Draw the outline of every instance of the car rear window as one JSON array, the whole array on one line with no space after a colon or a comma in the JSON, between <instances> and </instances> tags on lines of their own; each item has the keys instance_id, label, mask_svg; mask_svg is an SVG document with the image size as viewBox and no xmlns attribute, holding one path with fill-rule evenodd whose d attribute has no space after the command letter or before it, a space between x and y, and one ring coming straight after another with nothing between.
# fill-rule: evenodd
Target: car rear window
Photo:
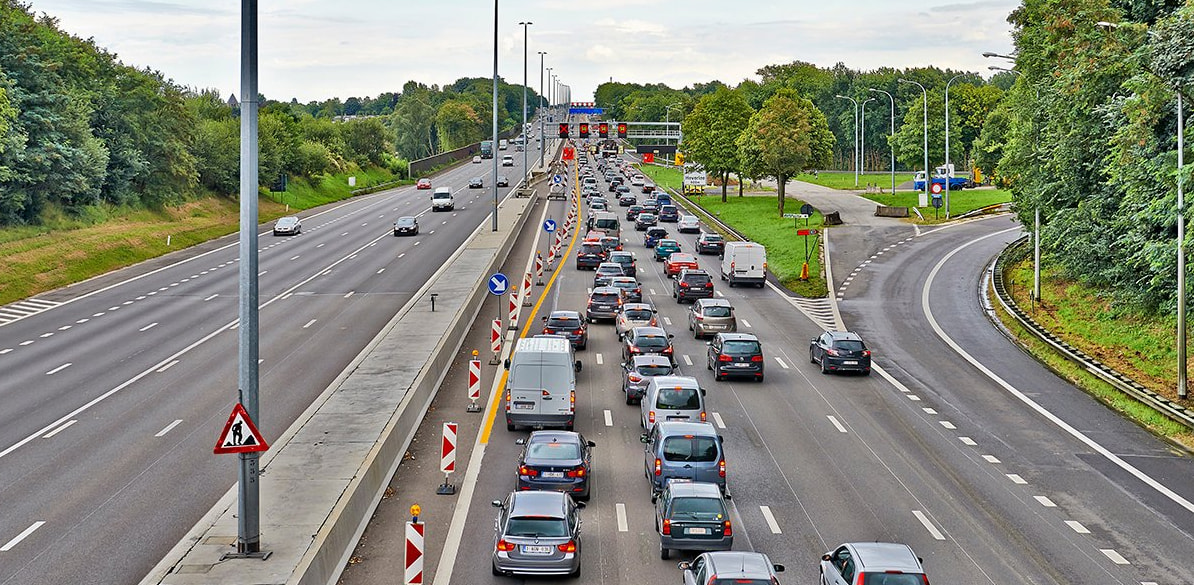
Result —
<instances>
[{"instance_id":1,"label":"car rear window","mask_svg":"<svg viewBox=\"0 0 1194 585\"><path fill-rule=\"evenodd\" d=\"M759 342L751 340L729 340L724 343L723 352L728 355L752 355L762 353Z\"/></svg>"},{"instance_id":2,"label":"car rear window","mask_svg":"<svg viewBox=\"0 0 1194 585\"><path fill-rule=\"evenodd\" d=\"M579 329L582 324L581 320L578 318L549 318L547 325L549 328L558 329Z\"/></svg>"},{"instance_id":3,"label":"car rear window","mask_svg":"<svg viewBox=\"0 0 1194 585\"><path fill-rule=\"evenodd\" d=\"M638 336L635 340L635 345L641 348L652 349L662 349L667 347L668 341L666 337L660 336Z\"/></svg>"},{"instance_id":4,"label":"car rear window","mask_svg":"<svg viewBox=\"0 0 1194 585\"><path fill-rule=\"evenodd\" d=\"M678 519L711 520L721 520L728 516L720 500L707 497L684 497L672 499L671 517Z\"/></svg>"},{"instance_id":5,"label":"car rear window","mask_svg":"<svg viewBox=\"0 0 1194 585\"><path fill-rule=\"evenodd\" d=\"M599 266L597 270L597 274L608 275L622 275L623 273L621 266L617 265L611 266Z\"/></svg>"},{"instance_id":6,"label":"car rear window","mask_svg":"<svg viewBox=\"0 0 1194 585\"><path fill-rule=\"evenodd\" d=\"M553 460L572 460L579 459L580 455L579 450L579 445L572 443L548 442L535 442L527 446L527 458Z\"/></svg>"},{"instance_id":7,"label":"car rear window","mask_svg":"<svg viewBox=\"0 0 1194 585\"><path fill-rule=\"evenodd\" d=\"M624 289L631 290L636 289L638 284L636 281L631 280L625 281L619 280L615 280L611 283L611 287L612 286Z\"/></svg>"},{"instance_id":8,"label":"car rear window","mask_svg":"<svg viewBox=\"0 0 1194 585\"><path fill-rule=\"evenodd\" d=\"M615 293L594 293L591 297L592 302L611 303L615 303L618 301L619 295Z\"/></svg>"},{"instance_id":9,"label":"car rear window","mask_svg":"<svg viewBox=\"0 0 1194 585\"><path fill-rule=\"evenodd\" d=\"M707 317L729 317L731 314L731 308L724 306L710 306L704 308L703 315Z\"/></svg>"},{"instance_id":10,"label":"car rear window","mask_svg":"<svg viewBox=\"0 0 1194 585\"><path fill-rule=\"evenodd\" d=\"M757 579L722 578L711 581L711 585L773 585L771 581L767 580Z\"/></svg>"},{"instance_id":11,"label":"car rear window","mask_svg":"<svg viewBox=\"0 0 1194 585\"><path fill-rule=\"evenodd\" d=\"M614 219L607 218L596 220L594 224L595 228L602 229L616 229L619 224L618 220Z\"/></svg>"},{"instance_id":12,"label":"car rear window","mask_svg":"<svg viewBox=\"0 0 1194 585\"><path fill-rule=\"evenodd\" d=\"M715 234L709 234L704 237L704 241L713 243L722 241L722 236Z\"/></svg>"},{"instance_id":13,"label":"car rear window","mask_svg":"<svg viewBox=\"0 0 1194 585\"><path fill-rule=\"evenodd\" d=\"M677 462L712 462L717 460L718 456L717 438L709 436L675 436L664 439L663 458L668 461Z\"/></svg>"},{"instance_id":14,"label":"car rear window","mask_svg":"<svg viewBox=\"0 0 1194 585\"><path fill-rule=\"evenodd\" d=\"M569 536L568 526L565 520L561 518L527 517L511 517L508 522L505 534L509 536L538 537L565 537Z\"/></svg>"},{"instance_id":15,"label":"car rear window","mask_svg":"<svg viewBox=\"0 0 1194 585\"><path fill-rule=\"evenodd\" d=\"M632 309L624 312L627 319L637 321L648 321L652 318L652 313L650 310L642 309Z\"/></svg>"},{"instance_id":16,"label":"car rear window","mask_svg":"<svg viewBox=\"0 0 1194 585\"><path fill-rule=\"evenodd\" d=\"M656 407L660 408L681 409L699 409L701 406L699 389L695 388L683 387L678 388L672 387L661 387L656 398Z\"/></svg>"},{"instance_id":17,"label":"car rear window","mask_svg":"<svg viewBox=\"0 0 1194 585\"><path fill-rule=\"evenodd\" d=\"M925 581L921 575L905 573L882 573L866 572L860 575L860 583L865 579L866 585L923 585Z\"/></svg>"},{"instance_id":18,"label":"car rear window","mask_svg":"<svg viewBox=\"0 0 1194 585\"><path fill-rule=\"evenodd\" d=\"M677 209L674 205L663 205L661 208L661 213L675 213Z\"/></svg>"},{"instance_id":19,"label":"car rear window","mask_svg":"<svg viewBox=\"0 0 1194 585\"><path fill-rule=\"evenodd\" d=\"M834 342L834 348L850 351L860 351L864 349L864 345L861 341L853 340L839 340Z\"/></svg>"},{"instance_id":20,"label":"car rear window","mask_svg":"<svg viewBox=\"0 0 1194 585\"><path fill-rule=\"evenodd\" d=\"M692 274L685 276L683 281L691 285L698 285L702 286L712 281L711 278L706 274Z\"/></svg>"},{"instance_id":21,"label":"car rear window","mask_svg":"<svg viewBox=\"0 0 1194 585\"><path fill-rule=\"evenodd\" d=\"M586 243L582 244L580 251L581 253L592 254L599 254L605 250L600 243L592 242L594 243Z\"/></svg>"},{"instance_id":22,"label":"car rear window","mask_svg":"<svg viewBox=\"0 0 1194 585\"><path fill-rule=\"evenodd\" d=\"M639 365L636 370L638 374L650 377L670 375L674 370L671 366L664 364L652 364L648 365Z\"/></svg>"}]
</instances>

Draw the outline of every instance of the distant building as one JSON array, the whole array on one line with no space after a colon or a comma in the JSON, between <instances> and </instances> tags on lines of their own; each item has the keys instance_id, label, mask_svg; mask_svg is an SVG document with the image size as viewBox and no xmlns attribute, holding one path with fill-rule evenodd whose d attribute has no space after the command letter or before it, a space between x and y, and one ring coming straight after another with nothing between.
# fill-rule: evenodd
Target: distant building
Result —
<instances>
[{"instance_id":1,"label":"distant building","mask_svg":"<svg viewBox=\"0 0 1194 585\"><path fill-rule=\"evenodd\" d=\"M237 99L234 94L230 94L229 98L227 100L227 105L231 108L235 110L239 110L239 103Z\"/></svg>"}]
</instances>

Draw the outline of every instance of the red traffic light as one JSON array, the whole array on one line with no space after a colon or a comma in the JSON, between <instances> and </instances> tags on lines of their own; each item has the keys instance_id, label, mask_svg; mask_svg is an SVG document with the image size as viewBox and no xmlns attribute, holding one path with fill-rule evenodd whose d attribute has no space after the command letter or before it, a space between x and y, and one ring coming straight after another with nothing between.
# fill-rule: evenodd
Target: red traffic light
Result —
<instances>
[{"instance_id":1,"label":"red traffic light","mask_svg":"<svg viewBox=\"0 0 1194 585\"><path fill-rule=\"evenodd\" d=\"M627 138L627 123L617 123L617 138Z\"/></svg>"},{"instance_id":2,"label":"red traffic light","mask_svg":"<svg viewBox=\"0 0 1194 585\"><path fill-rule=\"evenodd\" d=\"M569 123L559 123L558 128L558 132L559 138L569 138Z\"/></svg>"},{"instance_id":3,"label":"red traffic light","mask_svg":"<svg viewBox=\"0 0 1194 585\"><path fill-rule=\"evenodd\" d=\"M579 123L579 134L581 138L589 138L589 123Z\"/></svg>"},{"instance_id":4,"label":"red traffic light","mask_svg":"<svg viewBox=\"0 0 1194 585\"><path fill-rule=\"evenodd\" d=\"M607 123L599 123L599 137L603 138L607 138L609 133L609 128Z\"/></svg>"}]
</instances>

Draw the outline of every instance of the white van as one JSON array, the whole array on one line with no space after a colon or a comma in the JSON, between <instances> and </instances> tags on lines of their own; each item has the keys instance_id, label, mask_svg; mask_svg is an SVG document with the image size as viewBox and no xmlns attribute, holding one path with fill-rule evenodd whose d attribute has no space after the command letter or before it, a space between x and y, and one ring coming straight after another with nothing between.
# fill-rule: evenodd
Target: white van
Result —
<instances>
[{"instance_id":1,"label":"white van","mask_svg":"<svg viewBox=\"0 0 1194 585\"><path fill-rule=\"evenodd\" d=\"M505 410L507 429L512 432L520 425L534 428L557 427L573 430L575 422L575 373L581 371L581 362L574 359L572 346L568 338L553 336L520 339L511 358L505 363L509 373L505 390Z\"/></svg>"},{"instance_id":2,"label":"white van","mask_svg":"<svg viewBox=\"0 0 1194 585\"><path fill-rule=\"evenodd\" d=\"M617 215L611 212L603 211L597 211L592 213L592 229L600 230L605 232L607 236L620 237L620 223Z\"/></svg>"},{"instance_id":3,"label":"white van","mask_svg":"<svg viewBox=\"0 0 1194 585\"><path fill-rule=\"evenodd\" d=\"M499 141L499 150L507 150L508 146L508 142L506 139L502 139L500 140Z\"/></svg>"},{"instance_id":4,"label":"white van","mask_svg":"<svg viewBox=\"0 0 1194 585\"><path fill-rule=\"evenodd\" d=\"M754 284L762 288L766 280L766 270L767 266L765 246L754 242L726 242L722 258L720 271L722 280L728 280L731 287L741 283Z\"/></svg>"},{"instance_id":5,"label":"white van","mask_svg":"<svg viewBox=\"0 0 1194 585\"><path fill-rule=\"evenodd\" d=\"M440 187L435 189L431 196L432 210L437 211L443 210L450 211L454 209L454 201L451 188L445 187Z\"/></svg>"}]
</instances>

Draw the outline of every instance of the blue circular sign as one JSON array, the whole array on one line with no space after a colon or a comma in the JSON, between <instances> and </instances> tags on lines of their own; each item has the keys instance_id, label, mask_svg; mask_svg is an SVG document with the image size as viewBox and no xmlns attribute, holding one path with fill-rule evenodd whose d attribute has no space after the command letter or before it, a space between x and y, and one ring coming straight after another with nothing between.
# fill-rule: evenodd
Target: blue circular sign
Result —
<instances>
[{"instance_id":1,"label":"blue circular sign","mask_svg":"<svg viewBox=\"0 0 1194 585\"><path fill-rule=\"evenodd\" d=\"M491 294L496 295L501 295L507 292L509 288L509 280L503 273L495 273L490 278L488 282L488 289Z\"/></svg>"},{"instance_id":2,"label":"blue circular sign","mask_svg":"<svg viewBox=\"0 0 1194 585\"><path fill-rule=\"evenodd\" d=\"M554 184L561 184L563 183L564 179L563 175L559 174L555 174L552 180Z\"/></svg>"},{"instance_id":3,"label":"blue circular sign","mask_svg":"<svg viewBox=\"0 0 1194 585\"><path fill-rule=\"evenodd\" d=\"M557 230L557 225L554 220L548 219L543 223L543 229L548 233L552 233Z\"/></svg>"}]
</instances>

